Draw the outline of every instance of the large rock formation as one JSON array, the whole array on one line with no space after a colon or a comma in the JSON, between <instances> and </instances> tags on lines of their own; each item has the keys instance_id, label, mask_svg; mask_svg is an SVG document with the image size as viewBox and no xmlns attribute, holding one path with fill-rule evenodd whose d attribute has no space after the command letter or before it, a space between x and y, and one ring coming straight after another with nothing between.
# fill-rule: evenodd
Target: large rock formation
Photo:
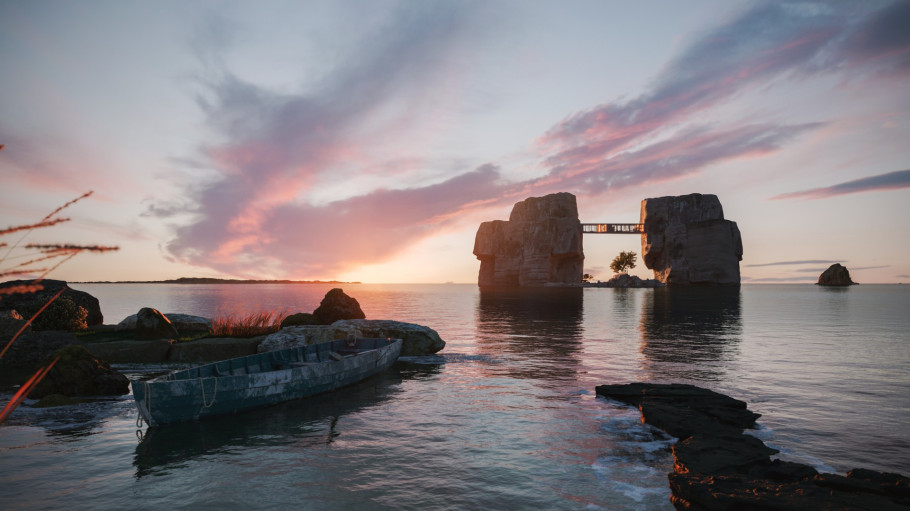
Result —
<instances>
[{"instance_id":1,"label":"large rock formation","mask_svg":"<svg viewBox=\"0 0 910 511\"><path fill-rule=\"evenodd\" d=\"M68 346L57 351L43 362L46 366L56 357L57 361L44 378L29 395L33 398L39 398L53 394L60 394L68 396L120 395L129 393L129 380L122 374L110 368L108 363L96 358L83 346Z\"/></svg>"},{"instance_id":2,"label":"large rock formation","mask_svg":"<svg viewBox=\"0 0 910 511\"><path fill-rule=\"evenodd\" d=\"M582 277L584 260L581 225L579 221L575 196L569 193L557 193L539 197L531 197L514 205L508 221L493 221L483 222L477 231L473 253L481 261L478 282L480 287L507 286L539 286L557 284L580 284Z\"/></svg>"},{"instance_id":3,"label":"large rock formation","mask_svg":"<svg viewBox=\"0 0 910 511\"><path fill-rule=\"evenodd\" d=\"M739 230L735 222L724 219L722 206L715 195L691 194L683 196L672 196L645 199L641 203L640 222L645 225L642 237L642 256L647 268L652 269L656 279L669 285L686 284L740 284L739 262L742 258L743 249Z\"/></svg>"},{"instance_id":4,"label":"large rock formation","mask_svg":"<svg viewBox=\"0 0 910 511\"><path fill-rule=\"evenodd\" d=\"M828 286L847 286L854 285L847 268L838 263L833 264L820 275L817 282L817 285Z\"/></svg>"}]
</instances>

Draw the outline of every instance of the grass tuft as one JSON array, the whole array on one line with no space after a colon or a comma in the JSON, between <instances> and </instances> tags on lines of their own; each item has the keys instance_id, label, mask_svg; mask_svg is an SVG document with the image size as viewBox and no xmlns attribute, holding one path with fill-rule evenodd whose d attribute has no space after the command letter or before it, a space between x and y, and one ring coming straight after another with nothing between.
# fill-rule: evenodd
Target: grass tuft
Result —
<instances>
[{"instance_id":1,"label":"grass tuft","mask_svg":"<svg viewBox=\"0 0 910 511\"><path fill-rule=\"evenodd\" d=\"M213 325L210 334L215 337L252 337L277 332L280 328L281 322L287 314L279 311L264 312L243 314L227 314L216 316L213 321Z\"/></svg>"}]
</instances>

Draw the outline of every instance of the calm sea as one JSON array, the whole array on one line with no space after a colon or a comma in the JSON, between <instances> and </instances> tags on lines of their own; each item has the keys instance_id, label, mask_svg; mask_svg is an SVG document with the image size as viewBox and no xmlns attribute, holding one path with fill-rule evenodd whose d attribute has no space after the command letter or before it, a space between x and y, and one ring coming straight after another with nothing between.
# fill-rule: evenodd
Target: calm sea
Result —
<instances>
[{"instance_id":1,"label":"calm sea","mask_svg":"<svg viewBox=\"0 0 910 511\"><path fill-rule=\"evenodd\" d=\"M0 509L190 508L367 509L671 509L666 475L672 468L671 439L641 423L638 412L594 396L596 384L639 381L695 383L743 399L762 416L757 436L782 451L781 457L840 473L856 467L910 473L910 286L862 285L839 290L807 285L747 285L737 289L582 289L527 293L480 293L474 285L343 285L371 319L395 319L432 326L448 343L437 356L402 360L383 375L335 393L217 420L153 429L135 426L137 415L129 397L53 409L19 408L0 430ZM205 316L266 310L312 311L331 285L73 285L98 297L107 323L115 323L143 306ZM128 367L125 372L136 375L149 368ZM0 399L8 400L11 389L2 389Z\"/></svg>"}]
</instances>

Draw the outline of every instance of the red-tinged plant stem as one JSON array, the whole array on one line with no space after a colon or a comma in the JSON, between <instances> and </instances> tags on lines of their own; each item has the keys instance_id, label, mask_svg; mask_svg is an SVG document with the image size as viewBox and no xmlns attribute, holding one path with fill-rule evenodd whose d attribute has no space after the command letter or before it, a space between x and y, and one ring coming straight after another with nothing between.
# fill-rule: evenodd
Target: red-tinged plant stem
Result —
<instances>
[{"instance_id":1,"label":"red-tinged plant stem","mask_svg":"<svg viewBox=\"0 0 910 511\"><path fill-rule=\"evenodd\" d=\"M9 348L22 332L56 299L61 295L66 288L61 288L58 292L39 309L19 330L10 340L0 353L0 358L2 358Z\"/></svg>"},{"instance_id":2,"label":"red-tinged plant stem","mask_svg":"<svg viewBox=\"0 0 910 511\"><path fill-rule=\"evenodd\" d=\"M5 420L43 379L55 364L60 360L58 356L46 367L41 367L16 393L7 405L0 412L0 424L2 424Z\"/></svg>"}]
</instances>

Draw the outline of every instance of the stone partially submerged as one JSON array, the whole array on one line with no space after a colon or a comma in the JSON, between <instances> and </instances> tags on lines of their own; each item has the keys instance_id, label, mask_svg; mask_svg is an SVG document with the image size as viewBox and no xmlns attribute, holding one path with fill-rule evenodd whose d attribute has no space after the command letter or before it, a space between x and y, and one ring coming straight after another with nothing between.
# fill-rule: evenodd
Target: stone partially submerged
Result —
<instances>
[{"instance_id":1,"label":"stone partially submerged","mask_svg":"<svg viewBox=\"0 0 910 511\"><path fill-rule=\"evenodd\" d=\"M768 447L756 437L744 434L744 430L754 428L759 415L748 410L745 402L703 388L682 384L631 383L623 385L604 385L596 387L596 394L639 407L644 422L659 428L679 439L673 447L674 471L669 476L673 504L677 509L714 511L748 509L801 510L910 510L910 479L901 475L854 468L844 476L833 474L821 474L809 465L770 459L778 451Z\"/></svg>"},{"instance_id":2,"label":"stone partially submerged","mask_svg":"<svg viewBox=\"0 0 910 511\"><path fill-rule=\"evenodd\" d=\"M514 205L508 221L499 220L484 222L480 225L476 234L473 253L481 262L477 285L483 287L500 287L562 285L579 285L582 279L584 259L581 224L579 220L575 195L568 193L557 193L539 197L531 197Z\"/></svg>"},{"instance_id":3,"label":"stone partially submerged","mask_svg":"<svg viewBox=\"0 0 910 511\"><path fill-rule=\"evenodd\" d=\"M374 320L359 319L338 321L330 325L306 325L290 326L265 337L259 345L258 353L300 346L329 342L340 339L345 339L352 335L358 338L374 337L385 338L401 338L403 342L401 356L417 356L433 354L444 348L445 343L436 331L426 326L389 320Z\"/></svg>"},{"instance_id":4,"label":"stone partially submerged","mask_svg":"<svg viewBox=\"0 0 910 511\"><path fill-rule=\"evenodd\" d=\"M826 286L838 286L843 287L857 284L851 280L849 269L838 263L833 264L820 275L818 279L817 285Z\"/></svg>"},{"instance_id":5,"label":"stone partially submerged","mask_svg":"<svg viewBox=\"0 0 910 511\"><path fill-rule=\"evenodd\" d=\"M672 196L645 199L641 203L640 223L645 224L642 236L642 257L647 268L653 270L655 278L668 285L705 284L740 284L739 263L742 259L743 249L740 232L735 222L724 219L722 206L716 195L691 194L682 196Z\"/></svg>"}]
</instances>

